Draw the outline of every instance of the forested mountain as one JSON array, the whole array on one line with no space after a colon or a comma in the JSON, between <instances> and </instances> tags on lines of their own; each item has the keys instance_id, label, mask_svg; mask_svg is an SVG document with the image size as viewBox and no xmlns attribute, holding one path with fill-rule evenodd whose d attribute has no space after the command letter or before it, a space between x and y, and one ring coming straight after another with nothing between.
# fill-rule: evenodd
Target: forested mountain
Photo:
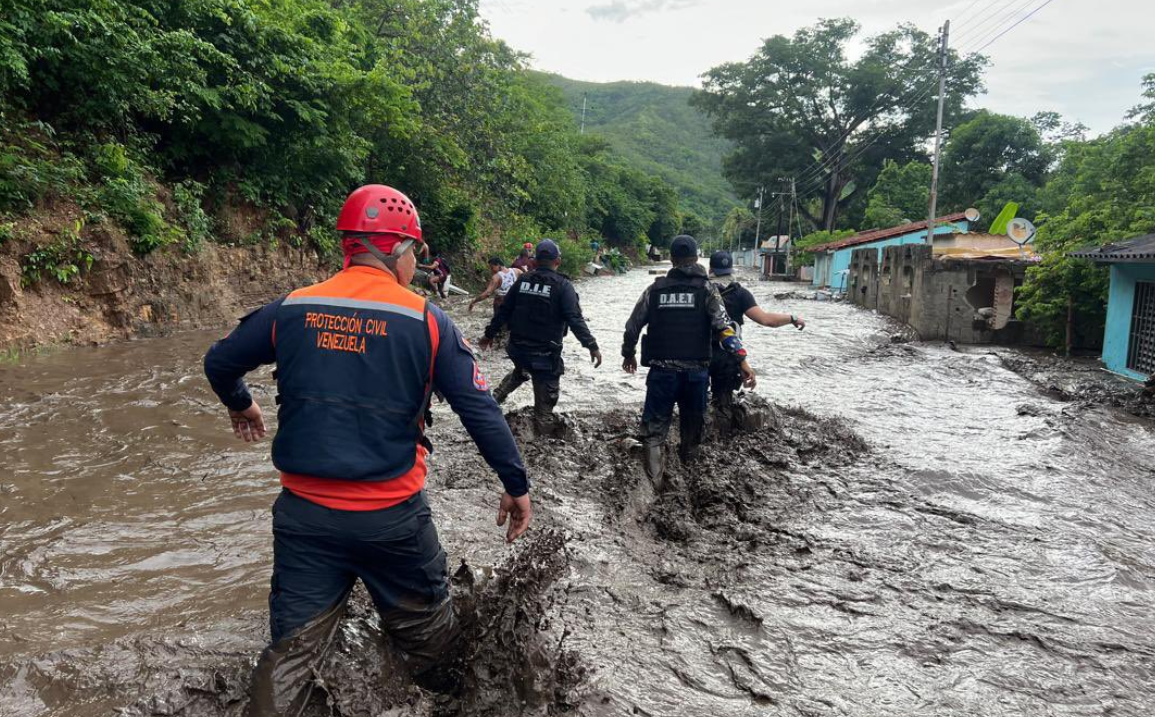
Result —
<instances>
[{"instance_id":1,"label":"forested mountain","mask_svg":"<svg viewBox=\"0 0 1155 717\"><path fill-rule=\"evenodd\" d=\"M694 90L686 87L674 87L648 82L595 83L572 80L558 75L541 73L544 79L562 90L568 105L580 120L583 94L587 100L586 131L605 137L617 153L634 167L661 177L679 190L683 210L693 212L712 224L720 224L722 218L737 201L729 182L722 177L722 156L731 149L729 142L714 135L707 116L687 103Z\"/></svg>"}]
</instances>

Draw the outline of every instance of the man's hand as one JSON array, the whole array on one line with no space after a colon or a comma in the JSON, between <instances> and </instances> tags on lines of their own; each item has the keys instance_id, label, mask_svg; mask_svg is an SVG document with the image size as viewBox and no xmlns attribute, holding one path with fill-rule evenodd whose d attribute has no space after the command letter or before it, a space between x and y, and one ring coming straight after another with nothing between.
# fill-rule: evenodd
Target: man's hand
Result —
<instances>
[{"instance_id":1,"label":"man's hand","mask_svg":"<svg viewBox=\"0 0 1155 717\"><path fill-rule=\"evenodd\" d=\"M528 529L532 514L532 508L528 494L523 495L515 498L504 492L500 500L496 523L499 527L505 525L508 517L509 521L506 537L507 543L512 543Z\"/></svg>"},{"instance_id":2,"label":"man's hand","mask_svg":"<svg viewBox=\"0 0 1155 717\"><path fill-rule=\"evenodd\" d=\"M636 373L637 367L636 356L630 356L623 359L622 367L627 373L632 374Z\"/></svg>"},{"instance_id":3,"label":"man's hand","mask_svg":"<svg viewBox=\"0 0 1155 717\"><path fill-rule=\"evenodd\" d=\"M595 368L597 368L601 366L603 359L601 352L597 349L590 349L590 356Z\"/></svg>"},{"instance_id":4,"label":"man's hand","mask_svg":"<svg viewBox=\"0 0 1155 717\"><path fill-rule=\"evenodd\" d=\"M747 360L743 360L740 365L740 369L744 386L748 389L753 389L756 385L756 377L754 372Z\"/></svg>"},{"instance_id":5,"label":"man's hand","mask_svg":"<svg viewBox=\"0 0 1155 717\"><path fill-rule=\"evenodd\" d=\"M476 300L469 302L468 309L471 313L476 303Z\"/></svg>"},{"instance_id":6,"label":"man's hand","mask_svg":"<svg viewBox=\"0 0 1155 717\"><path fill-rule=\"evenodd\" d=\"M479 347L483 350L488 350L492 348L493 342L493 338L483 337L479 342Z\"/></svg>"},{"instance_id":7,"label":"man's hand","mask_svg":"<svg viewBox=\"0 0 1155 717\"><path fill-rule=\"evenodd\" d=\"M256 441L265 436L266 431L261 410L254 401L249 407L243 411L228 410L235 436L245 441L246 443Z\"/></svg>"},{"instance_id":8,"label":"man's hand","mask_svg":"<svg viewBox=\"0 0 1155 717\"><path fill-rule=\"evenodd\" d=\"M793 323L795 327L799 330L803 330L805 328L806 324L805 320L800 317L794 316L793 319L794 319Z\"/></svg>"}]
</instances>

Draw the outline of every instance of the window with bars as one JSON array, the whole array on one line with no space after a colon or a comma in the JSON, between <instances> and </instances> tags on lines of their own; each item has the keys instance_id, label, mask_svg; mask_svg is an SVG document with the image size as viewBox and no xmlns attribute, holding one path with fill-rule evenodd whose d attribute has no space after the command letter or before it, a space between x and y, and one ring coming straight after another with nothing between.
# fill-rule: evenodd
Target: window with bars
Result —
<instances>
[{"instance_id":1,"label":"window with bars","mask_svg":"<svg viewBox=\"0 0 1155 717\"><path fill-rule=\"evenodd\" d=\"M1147 375L1155 373L1155 282L1136 282L1133 310L1126 368Z\"/></svg>"}]
</instances>

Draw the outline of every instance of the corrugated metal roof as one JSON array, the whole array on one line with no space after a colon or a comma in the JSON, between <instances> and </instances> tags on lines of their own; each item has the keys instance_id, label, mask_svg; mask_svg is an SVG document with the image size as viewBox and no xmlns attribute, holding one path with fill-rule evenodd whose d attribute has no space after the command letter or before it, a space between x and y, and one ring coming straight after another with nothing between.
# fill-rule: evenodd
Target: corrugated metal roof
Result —
<instances>
[{"instance_id":1,"label":"corrugated metal roof","mask_svg":"<svg viewBox=\"0 0 1155 717\"><path fill-rule=\"evenodd\" d=\"M927 229L927 220L923 221L902 225L886 229L875 229L862 232L843 239L809 248L807 251L816 251L835 250L847 247L891 238ZM965 220L965 213L959 212L934 219L936 224L944 224Z\"/></svg>"},{"instance_id":2,"label":"corrugated metal roof","mask_svg":"<svg viewBox=\"0 0 1155 717\"><path fill-rule=\"evenodd\" d=\"M1150 261L1155 262L1155 234L1148 234L1123 241L1111 243L1092 249L1086 249L1069 253L1072 257L1089 259L1093 261L1105 263L1124 262L1143 262Z\"/></svg>"}]
</instances>

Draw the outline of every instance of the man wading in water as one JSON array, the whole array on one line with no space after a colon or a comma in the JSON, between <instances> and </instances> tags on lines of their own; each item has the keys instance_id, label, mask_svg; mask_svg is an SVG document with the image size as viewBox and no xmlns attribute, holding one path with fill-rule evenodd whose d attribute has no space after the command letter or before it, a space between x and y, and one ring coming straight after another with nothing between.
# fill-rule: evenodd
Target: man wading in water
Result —
<instances>
[{"instance_id":1,"label":"man wading in water","mask_svg":"<svg viewBox=\"0 0 1155 717\"><path fill-rule=\"evenodd\" d=\"M495 315L522 271L516 268L506 268L502 259L498 257L492 257L488 262L492 275L486 289L469 303L468 308L471 312L474 306L492 295L493 299L493 311Z\"/></svg>"},{"instance_id":2,"label":"man wading in water","mask_svg":"<svg viewBox=\"0 0 1155 717\"><path fill-rule=\"evenodd\" d=\"M761 325L774 328L791 325L802 331L807 323L800 317L789 314L769 312L759 307L754 295L733 278L733 265L731 253L720 249L711 254L709 276L716 280L711 283L717 289L737 333L740 339L745 317ZM711 401L714 407L716 417L733 427L736 422L734 394L744 384L739 357L723 349L721 345L715 343L709 369Z\"/></svg>"},{"instance_id":3,"label":"man wading in water","mask_svg":"<svg viewBox=\"0 0 1155 717\"><path fill-rule=\"evenodd\" d=\"M273 508L274 560L269 606L272 643L262 654L254 672L248 716L297 715L308 701L313 667L332 641L352 587L359 577L374 601L385 631L402 651L416 684L434 691L454 693L462 677L458 627L448 589L446 562L423 490L431 445L423 433L430 392L436 388L447 400L506 489L499 502L497 525L509 523L506 538L510 543L526 531L531 517L528 480L514 439L461 333L442 311L405 288L415 273L414 243L423 243L417 210L403 193L382 185L368 185L350 194L338 219L346 268L325 282L301 289L246 316L229 336L213 345L205 357L205 374L229 412L235 434L248 443L266 434L262 416L242 378L259 365L275 363L279 428L272 446L273 464L280 470L283 489Z\"/></svg>"},{"instance_id":4,"label":"man wading in water","mask_svg":"<svg viewBox=\"0 0 1155 717\"><path fill-rule=\"evenodd\" d=\"M510 334L507 352L515 366L494 391L494 396L500 404L515 390L529 379L533 382L535 431L541 435L554 435L558 429L553 412L559 397L561 375L565 372L561 353L563 340L569 328L588 352L596 368L601 365L602 355L583 317L577 293L569 279L557 271L561 260L560 249L553 240L545 239L536 248L536 269L521 276L510 290L508 295L485 330L481 347L488 350L501 327L508 323Z\"/></svg>"},{"instance_id":5,"label":"man wading in water","mask_svg":"<svg viewBox=\"0 0 1155 717\"><path fill-rule=\"evenodd\" d=\"M643 414L644 471L658 492L664 487L664 447L675 405L679 407L680 457L684 465L692 462L697 456L702 437L707 401L708 369L711 357L711 345L716 339L727 353L734 355L746 387L754 388L755 376L746 359L746 352L732 327L717 289L708 281L705 269L698 264L698 248L693 236L679 235L672 241L670 251L673 266L666 276L658 279L643 292L626 325L622 347L623 369L631 374L637 371L636 346L643 328L649 326L642 340L642 365L650 368Z\"/></svg>"}]
</instances>

